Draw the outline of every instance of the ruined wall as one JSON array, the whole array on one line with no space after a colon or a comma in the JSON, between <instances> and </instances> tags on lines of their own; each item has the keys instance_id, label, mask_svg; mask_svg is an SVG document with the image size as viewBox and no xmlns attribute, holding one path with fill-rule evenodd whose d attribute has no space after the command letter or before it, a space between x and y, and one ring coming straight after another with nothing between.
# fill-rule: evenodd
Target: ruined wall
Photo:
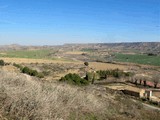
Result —
<instances>
[{"instance_id":1,"label":"ruined wall","mask_svg":"<svg viewBox=\"0 0 160 120\"><path fill-rule=\"evenodd\" d=\"M140 97L140 96L139 92L132 91L128 90L121 90L124 94L131 95L131 96Z\"/></svg>"}]
</instances>

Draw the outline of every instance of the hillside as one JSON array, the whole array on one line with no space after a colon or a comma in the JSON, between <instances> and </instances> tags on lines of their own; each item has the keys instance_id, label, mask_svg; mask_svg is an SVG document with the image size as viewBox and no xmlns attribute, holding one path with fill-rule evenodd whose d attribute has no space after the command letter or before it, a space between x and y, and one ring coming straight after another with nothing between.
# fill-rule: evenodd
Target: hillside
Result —
<instances>
[{"instance_id":1,"label":"hillside","mask_svg":"<svg viewBox=\"0 0 160 120\"><path fill-rule=\"evenodd\" d=\"M0 70L0 77L1 75L0 82L0 119L9 120L19 120L23 119L28 120L47 120L76 120L74 119L83 120L104 120L108 119L108 120L112 119L129 120L127 119L134 120L140 119L147 120L158 120L160 116L160 112L156 111L150 110L145 109L141 103L133 101L130 97L126 96L119 92L101 87L95 86L90 85L86 87L78 87L56 82L50 82L42 81L37 78L32 77L19 73L11 73L7 71Z\"/></svg>"},{"instance_id":2,"label":"hillside","mask_svg":"<svg viewBox=\"0 0 160 120\"><path fill-rule=\"evenodd\" d=\"M160 54L160 42L137 42L133 43L116 43L106 44L102 44L102 46L105 46L113 48L119 48L126 49L135 50L143 52L154 52Z\"/></svg>"},{"instance_id":3,"label":"hillside","mask_svg":"<svg viewBox=\"0 0 160 120\"><path fill-rule=\"evenodd\" d=\"M87 44L65 44L60 46L56 45L58 46L22 46L17 44L7 45L1 45L0 48L1 51L12 50L24 50L29 49L27 50L34 49L40 49L49 48L66 49L75 49L90 48L94 49L95 47L95 49L108 48L120 49L124 49L137 50L143 52L153 52L151 51L158 53L160 53L160 42L135 42L127 43L123 42L125 43L103 43Z\"/></svg>"}]
</instances>

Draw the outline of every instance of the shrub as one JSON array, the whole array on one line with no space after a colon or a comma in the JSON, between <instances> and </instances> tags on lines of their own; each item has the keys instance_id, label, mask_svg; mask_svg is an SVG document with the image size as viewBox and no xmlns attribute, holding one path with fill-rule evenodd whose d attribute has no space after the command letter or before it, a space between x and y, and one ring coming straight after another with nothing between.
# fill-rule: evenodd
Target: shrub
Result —
<instances>
[{"instance_id":1,"label":"shrub","mask_svg":"<svg viewBox=\"0 0 160 120\"><path fill-rule=\"evenodd\" d=\"M50 73L50 71L44 71L42 72L44 76L48 76Z\"/></svg>"},{"instance_id":2,"label":"shrub","mask_svg":"<svg viewBox=\"0 0 160 120\"><path fill-rule=\"evenodd\" d=\"M40 78L44 78L44 74L40 72L40 74L39 72L36 76Z\"/></svg>"},{"instance_id":3,"label":"shrub","mask_svg":"<svg viewBox=\"0 0 160 120\"><path fill-rule=\"evenodd\" d=\"M81 78L80 76L74 73L74 74L69 73L69 74L66 75L59 80L65 82L66 82L70 84L79 85L88 85L89 83L90 82L86 80Z\"/></svg>"},{"instance_id":4,"label":"shrub","mask_svg":"<svg viewBox=\"0 0 160 120\"><path fill-rule=\"evenodd\" d=\"M14 63L13 66L14 66L20 69L21 71L23 68L23 66L19 64Z\"/></svg>"},{"instance_id":5,"label":"shrub","mask_svg":"<svg viewBox=\"0 0 160 120\"><path fill-rule=\"evenodd\" d=\"M88 71L85 78L87 81L91 81L93 77L93 74L89 72Z\"/></svg>"},{"instance_id":6,"label":"shrub","mask_svg":"<svg viewBox=\"0 0 160 120\"><path fill-rule=\"evenodd\" d=\"M27 67L25 67L21 70L23 74L24 73L25 73L31 76L35 76L40 78L44 78L44 74L42 73L37 72L37 70L33 70Z\"/></svg>"},{"instance_id":7,"label":"shrub","mask_svg":"<svg viewBox=\"0 0 160 120\"><path fill-rule=\"evenodd\" d=\"M30 69L28 67L24 67L22 70L22 73L25 73L30 75Z\"/></svg>"},{"instance_id":8,"label":"shrub","mask_svg":"<svg viewBox=\"0 0 160 120\"><path fill-rule=\"evenodd\" d=\"M116 69L114 70L103 70L97 71L97 74L99 74L100 79L107 79L108 76L111 76L117 78L124 77L128 77L134 75L132 73L128 72L123 72L122 70Z\"/></svg>"},{"instance_id":9,"label":"shrub","mask_svg":"<svg viewBox=\"0 0 160 120\"><path fill-rule=\"evenodd\" d=\"M129 72L125 72L124 75L127 77L133 76L133 73Z\"/></svg>"},{"instance_id":10,"label":"shrub","mask_svg":"<svg viewBox=\"0 0 160 120\"><path fill-rule=\"evenodd\" d=\"M86 66L89 66L89 63L88 62L84 62L85 67Z\"/></svg>"},{"instance_id":11,"label":"shrub","mask_svg":"<svg viewBox=\"0 0 160 120\"><path fill-rule=\"evenodd\" d=\"M122 72L117 69L115 70L113 70L112 73L113 77L118 78L122 76Z\"/></svg>"},{"instance_id":12,"label":"shrub","mask_svg":"<svg viewBox=\"0 0 160 120\"><path fill-rule=\"evenodd\" d=\"M0 60L0 66L4 66L5 64L4 60Z\"/></svg>"},{"instance_id":13,"label":"shrub","mask_svg":"<svg viewBox=\"0 0 160 120\"><path fill-rule=\"evenodd\" d=\"M101 71L97 71L97 72L99 75L101 79L103 79L107 78L107 75L109 75L109 71L99 70Z\"/></svg>"},{"instance_id":14,"label":"shrub","mask_svg":"<svg viewBox=\"0 0 160 120\"><path fill-rule=\"evenodd\" d=\"M30 75L33 76L37 76L38 74L39 73L35 70L30 70Z\"/></svg>"}]
</instances>

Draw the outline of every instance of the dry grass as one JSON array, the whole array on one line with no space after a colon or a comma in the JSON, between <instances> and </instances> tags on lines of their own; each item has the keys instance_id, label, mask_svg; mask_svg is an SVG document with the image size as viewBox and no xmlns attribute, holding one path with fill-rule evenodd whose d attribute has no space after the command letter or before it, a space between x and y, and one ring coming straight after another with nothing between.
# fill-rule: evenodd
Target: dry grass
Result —
<instances>
[{"instance_id":1,"label":"dry grass","mask_svg":"<svg viewBox=\"0 0 160 120\"><path fill-rule=\"evenodd\" d=\"M89 92L87 93L81 89L77 87L72 87L68 85L62 84L58 84L54 83L52 84L44 83L34 80L29 76L25 75L21 75L17 74L7 73L7 77L5 72L1 71L0 74L1 74L0 87L1 90L0 94L5 96L1 96L0 100L4 99L6 104L2 104L2 101L1 101L0 108L1 113L6 113L2 115L4 115L11 119L39 119L46 120L59 119L61 118L66 119L70 117L72 112L73 113L74 113L76 109L77 112L75 117L78 117L79 111L94 113L95 112L104 109L104 104L102 101L98 100L96 96L92 93Z\"/></svg>"},{"instance_id":2,"label":"dry grass","mask_svg":"<svg viewBox=\"0 0 160 120\"><path fill-rule=\"evenodd\" d=\"M160 117L158 112L151 111L147 111L141 107L138 103L133 103L129 98L117 93L114 91L107 90L103 88L95 86L81 87L71 86L66 84L54 83L50 83L45 81L41 81L35 78L26 75L15 73L11 73L0 70L0 77L1 75L0 82L0 119L17 120L85 120L118 119L124 120L131 119L133 120L138 119L149 119L153 118L152 113L155 117L155 119ZM152 114L148 117L148 113Z\"/></svg>"},{"instance_id":3,"label":"dry grass","mask_svg":"<svg viewBox=\"0 0 160 120\"><path fill-rule=\"evenodd\" d=\"M0 55L6 55L6 53L0 53Z\"/></svg>"},{"instance_id":4,"label":"dry grass","mask_svg":"<svg viewBox=\"0 0 160 120\"><path fill-rule=\"evenodd\" d=\"M10 72L19 72L19 70L17 70L17 68L11 65L6 65L8 66L4 66L1 68L5 71Z\"/></svg>"},{"instance_id":5,"label":"dry grass","mask_svg":"<svg viewBox=\"0 0 160 120\"><path fill-rule=\"evenodd\" d=\"M61 73L57 73L56 76L52 77L56 80L62 79L60 78L63 77L68 74L70 73L74 73L78 74L79 70L68 70L68 71Z\"/></svg>"},{"instance_id":6,"label":"dry grass","mask_svg":"<svg viewBox=\"0 0 160 120\"><path fill-rule=\"evenodd\" d=\"M118 84L114 83L112 84L105 85L106 87L116 90L128 90L138 92L142 91L140 90L142 89L135 87L137 86L133 87L135 86L126 85L128 84L116 83Z\"/></svg>"},{"instance_id":7,"label":"dry grass","mask_svg":"<svg viewBox=\"0 0 160 120\"><path fill-rule=\"evenodd\" d=\"M102 70L113 69L117 69L117 68L122 70L126 70L127 68L127 66L123 65L112 64L108 63L104 63L94 62L90 62L89 65L90 67L95 69L98 70Z\"/></svg>"},{"instance_id":8,"label":"dry grass","mask_svg":"<svg viewBox=\"0 0 160 120\"><path fill-rule=\"evenodd\" d=\"M66 52L65 54L78 55L82 55L83 53L87 53L87 52L75 51L68 51L70 52Z\"/></svg>"},{"instance_id":9,"label":"dry grass","mask_svg":"<svg viewBox=\"0 0 160 120\"><path fill-rule=\"evenodd\" d=\"M20 58L12 58L0 57L0 59L4 60L5 62L12 63L19 63L17 64L24 63L70 63L77 64L77 62L73 61L69 62L71 61L60 60L62 59L57 60L53 60L41 59L34 59Z\"/></svg>"}]
</instances>

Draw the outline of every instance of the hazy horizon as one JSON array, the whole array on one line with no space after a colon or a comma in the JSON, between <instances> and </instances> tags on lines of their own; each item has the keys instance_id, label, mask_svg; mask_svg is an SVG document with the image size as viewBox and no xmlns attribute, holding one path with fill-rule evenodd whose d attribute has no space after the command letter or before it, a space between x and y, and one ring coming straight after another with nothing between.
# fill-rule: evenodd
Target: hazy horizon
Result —
<instances>
[{"instance_id":1,"label":"hazy horizon","mask_svg":"<svg viewBox=\"0 0 160 120\"><path fill-rule=\"evenodd\" d=\"M0 45L20 44L21 45L61 45L69 43L110 43L133 42L160 42L160 0L118 0L120 1L114 0L40 0L36 1L30 0L25 1L19 0L0 0Z\"/></svg>"},{"instance_id":2,"label":"hazy horizon","mask_svg":"<svg viewBox=\"0 0 160 120\"><path fill-rule=\"evenodd\" d=\"M131 43L129 44L140 43L160 43L159 41L154 41L152 42L109 42L111 43L108 42L104 43L106 42L97 43L99 42L95 43L70 43L56 44L49 44L51 45L43 44L42 45L34 44L36 45L32 44L27 44L29 45L25 44L12 43L10 44L0 44L0 46L6 46L15 45L19 46L17 45L22 46L58 46L69 45L73 45L71 44L76 45L77 44L81 45L85 45L90 44L88 45L93 44L126 44Z\"/></svg>"}]
</instances>

